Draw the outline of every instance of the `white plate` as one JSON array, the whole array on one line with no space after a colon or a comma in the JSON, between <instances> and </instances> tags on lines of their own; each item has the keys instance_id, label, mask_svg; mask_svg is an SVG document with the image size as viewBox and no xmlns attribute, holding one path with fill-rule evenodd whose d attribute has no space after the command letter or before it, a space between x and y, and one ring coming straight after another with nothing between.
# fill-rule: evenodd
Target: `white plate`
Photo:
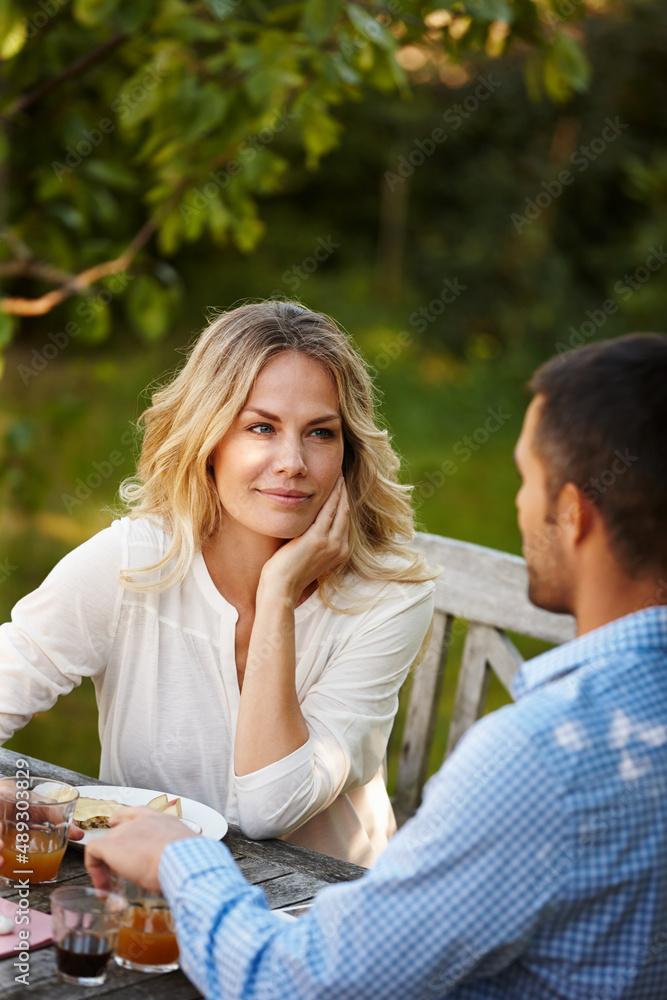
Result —
<instances>
[{"instance_id":1,"label":"white plate","mask_svg":"<svg viewBox=\"0 0 667 1000\"><path fill-rule=\"evenodd\" d=\"M221 839L227 833L228 825L224 817L214 809L195 800L180 796L183 818L201 826L203 836L216 840ZM130 806L146 805L153 798L164 793L160 791L120 786L92 785L94 786L75 786L81 796L117 801ZM106 831L86 831L84 838L70 843L79 846L85 846L91 836L103 835ZM166 793L170 800L179 796L172 793Z\"/></svg>"}]
</instances>

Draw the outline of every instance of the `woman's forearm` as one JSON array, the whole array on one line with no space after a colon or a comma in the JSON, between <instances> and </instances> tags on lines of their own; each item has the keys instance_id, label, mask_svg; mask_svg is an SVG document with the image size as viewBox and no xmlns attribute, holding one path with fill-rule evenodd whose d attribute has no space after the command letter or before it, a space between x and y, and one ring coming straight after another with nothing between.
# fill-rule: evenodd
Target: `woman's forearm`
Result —
<instances>
[{"instance_id":1,"label":"woman's forearm","mask_svg":"<svg viewBox=\"0 0 667 1000\"><path fill-rule=\"evenodd\" d=\"M235 737L234 766L236 775L249 774L287 756L308 741L308 729L297 699L295 680L294 598L282 584L262 581L257 592L255 618L249 644Z\"/></svg>"}]
</instances>

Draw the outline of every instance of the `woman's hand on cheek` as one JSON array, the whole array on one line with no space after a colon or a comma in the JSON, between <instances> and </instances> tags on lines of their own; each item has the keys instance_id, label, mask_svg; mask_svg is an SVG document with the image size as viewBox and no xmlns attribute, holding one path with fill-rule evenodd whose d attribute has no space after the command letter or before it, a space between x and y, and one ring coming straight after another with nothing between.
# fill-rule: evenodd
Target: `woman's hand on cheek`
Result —
<instances>
[{"instance_id":1,"label":"woman's hand on cheek","mask_svg":"<svg viewBox=\"0 0 667 1000\"><path fill-rule=\"evenodd\" d=\"M268 583L273 590L276 586L285 588L295 603L309 584L347 560L349 553L349 503L344 480L341 472L330 494L310 526L302 535L290 540L278 550L264 566L260 585Z\"/></svg>"}]
</instances>

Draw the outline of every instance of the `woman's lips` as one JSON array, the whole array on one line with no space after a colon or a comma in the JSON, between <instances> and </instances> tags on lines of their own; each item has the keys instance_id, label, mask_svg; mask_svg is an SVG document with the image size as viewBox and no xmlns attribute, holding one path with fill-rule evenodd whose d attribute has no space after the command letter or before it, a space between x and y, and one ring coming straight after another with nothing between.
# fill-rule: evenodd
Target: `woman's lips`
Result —
<instances>
[{"instance_id":1,"label":"woman's lips","mask_svg":"<svg viewBox=\"0 0 667 1000\"><path fill-rule=\"evenodd\" d=\"M270 500L279 505L284 507L293 508L301 506L310 499L311 494L293 493L283 493L273 492L269 490L260 490L259 492Z\"/></svg>"}]
</instances>

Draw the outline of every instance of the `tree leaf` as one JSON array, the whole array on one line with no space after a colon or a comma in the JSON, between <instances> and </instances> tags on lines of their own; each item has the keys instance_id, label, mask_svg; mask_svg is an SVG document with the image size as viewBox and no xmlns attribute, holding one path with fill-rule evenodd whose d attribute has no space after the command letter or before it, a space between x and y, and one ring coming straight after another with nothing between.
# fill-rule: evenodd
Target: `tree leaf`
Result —
<instances>
[{"instance_id":1,"label":"tree leaf","mask_svg":"<svg viewBox=\"0 0 667 1000\"><path fill-rule=\"evenodd\" d=\"M339 19L342 8L342 0L307 0L304 9L302 20L303 29L311 40L317 44L321 43L331 35Z\"/></svg>"},{"instance_id":2,"label":"tree leaf","mask_svg":"<svg viewBox=\"0 0 667 1000\"><path fill-rule=\"evenodd\" d=\"M114 13L118 4L118 0L75 0L73 7L73 12L75 20L87 27L91 27L108 22Z\"/></svg>"},{"instance_id":3,"label":"tree leaf","mask_svg":"<svg viewBox=\"0 0 667 1000\"><path fill-rule=\"evenodd\" d=\"M503 21L510 24L514 21L514 13L509 3L504 0L464 0L463 5L467 14L473 17L476 21L487 22Z\"/></svg>"},{"instance_id":4,"label":"tree leaf","mask_svg":"<svg viewBox=\"0 0 667 1000\"><path fill-rule=\"evenodd\" d=\"M154 342L160 340L170 327L170 312L168 294L154 277L147 275L140 275L131 282L124 299L128 321L140 338L147 342Z\"/></svg>"},{"instance_id":5,"label":"tree leaf","mask_svg":"<svg viewBox=\"0 0 667 1000\"><path fill-rule=\"evenodd\" d=\"M346 10L350 19L357 29L365 38L381 48L392 51L396 48L396 40L388 29L361 7L356 4L348 4Z\"/></svg>"},{"instance_id":6,"label":"tree leaf","mask_svg":"<svg viewBox=\"0 0 667 1000\"><path fill-rule=\"evenodd\" d=\"M116 14L116 18L120 26L125 32L130 33L138 31L152 15L154 4L153 0L132 0L132 4L122 5Z\"/></svg>"},{"instance_id":7,"label":"tree leaf","mask_svg":"<svg viewBox=\"0 0 667 1000\"><path fill-rule=\"evenodd\" d=\"M173 255L181 244L184 235L185 221L182 213L188 208L184 200L166 216L159 229L158 236L158 243L160 251L167 256Z\"/></svg>"},{"instance_id":8,"label":"tree leaf","mask_svg":"<svg viewBox=\"0 0 667 1000\"><path fill-rule=\"evenodd\" d=\"M225 242L228 230L232 220L231 214L225 205L219 197L213 197L207 208L207 225L215 242L220 243Z\"/></svg>"},{"instance_id":9,"label":"tree leaf","mask_svg":"<svg viewBox=\"0 0 667 1000\"><path fill-rule=\"evenodd\" d=\"M0 3L0 59L4 61L12 58L22 50L27 38L27 21L15 4L7 1Z\"/></svg>"},{"instance_id":10,"label":"tree leaf","mask_svg":"<svg viewBox=\"0 0 667 1000\"><path fill-rule=\"evenodd\" d=\"M85 163L83 169L86 175L113 188L126 191L131 191L137 187L138 181L136 174L129 170L122 164L92 158Z\"/></svg>"},{"instance_id":11,"label":"tree leaf","mask_svg":"<svg viewBox=\"0 0 667 1000\"><path fill-rule=\"evenodd\" d=\"M223 21L233 13L238 5L237 0L204 0L205 6L214 16L218 21Z\"/></svg>"},{"instance_id":12,"label":"tree leaf","mask_svg":"<svg viewBox=\"0 0 667 1000\"><path fill-rule=\"evenodd\" d=\"M318 164L321 157L337 145L342 127L340 123L325 111L321 105L311 103L306 106L301 115L301 126L302 136L307 155L307 165L309 169L314 169Z\"/></svg>"},{"instance_id":13,"label":"tree leaf","mask_svg":"<svg viewBox=\"0 0 667 1000\"><path fill-rule=\"evenodd\" d=\"M11 341L12 341L17 324L16 318L12 315L0 311L0 349L8 346Z\"/></svg>"},{"instance_id":14,"label":"tree leaf","mask_svg":"<svg viewBox=\"0 0 667 1000\"><path fill-rule=\"evenodd\" d=\"M100 343L107 339L111 330L111 315L107 304L106 289L100 289L99 291L83 299L74 300L73 305L70 309L70 315L79 328L81 340L87 343L95 344Z\"/></svg>"},{"instance_id":15,"label":"tree leaf","mask_svg":"<svg viewBox=\"0 0 667 1000\"><path fill-rule=\"evenodd\" d=\"M255 249L257 244L263 235L265 230L265 224L253 214L236 219L233 225L233 235L234 241L238 248L244 253L248 253Z\"/></svg>"},{"instance_id":16,"label":"tree leaf","mask_svg":"<svg viewBox=\"0 0 667 1000\"><path fill-rule=\"evenodd\" d=\"M554 63L558 71L571 89L576 92L582 92L586 90L590 82L591 70L590 64L583 50L575 38L563 32L559 32L553 37L552 52Z\"/></svg>"}]
</instances>

